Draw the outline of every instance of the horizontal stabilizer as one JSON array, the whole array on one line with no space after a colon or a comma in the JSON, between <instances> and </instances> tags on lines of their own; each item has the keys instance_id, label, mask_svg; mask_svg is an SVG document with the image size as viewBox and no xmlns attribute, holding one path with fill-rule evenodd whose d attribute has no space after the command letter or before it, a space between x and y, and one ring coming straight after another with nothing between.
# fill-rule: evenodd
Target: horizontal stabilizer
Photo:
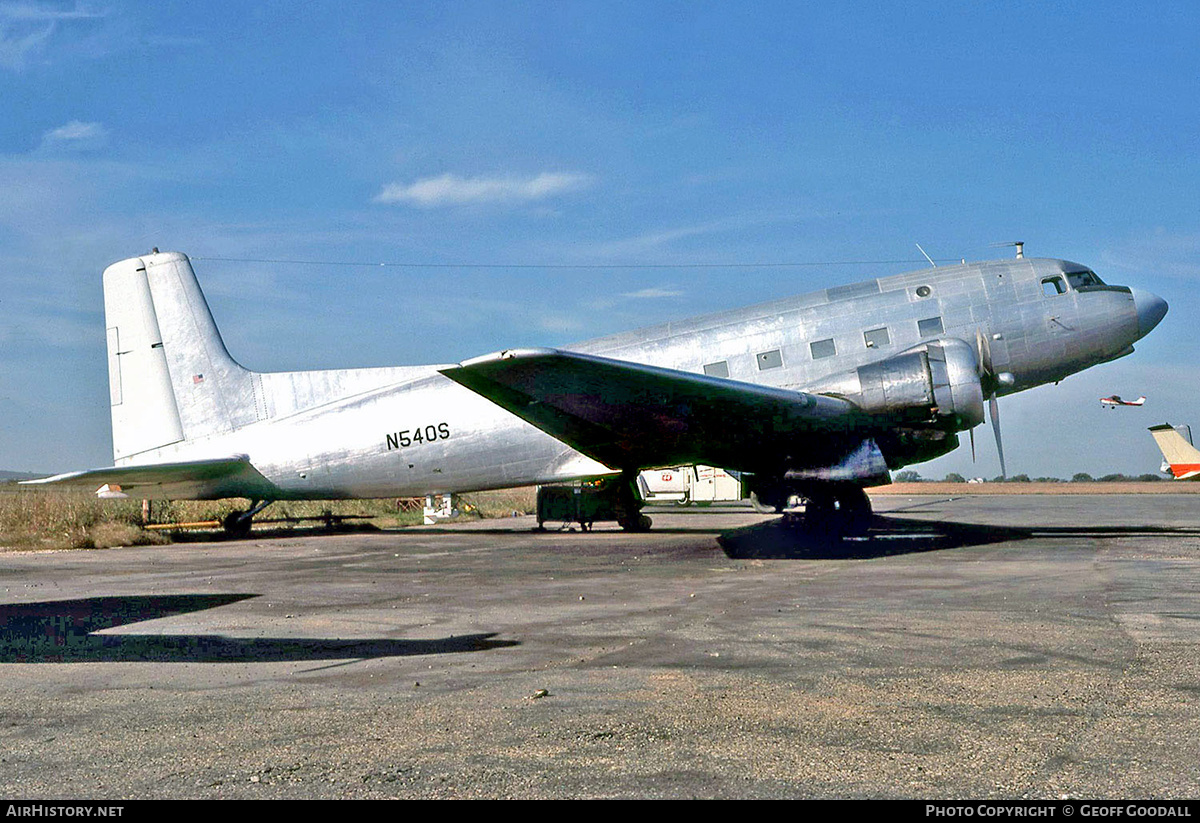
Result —
<instances>
[{"instance_id":1,"label":"horizontal stabilizer","mask_svg":"<svg viewBox=\"0 0 1200 823\"><path fill-rule=\"evenodd\" d=\"M520 349L479 357L442 371L445 376L487 398L577 450L615 469L636 469L668 465L704 464L749 471L778 463L824 465L838 461L861 442L871 419L847 400L590 355L547 349Z\"/></svg>"},{"instance_id":2,"label":"horizontal stabilizer","mask_svg":"<svg viewBox=\"0 0 1200 823\"><path fill-rule=\"evenodd\" d=\"M271 499L279 497L279 490L252 466L246 455L225 458L111 467L66 473L31 481L25 481L20 485L49 486L100 491L105 486L109 496L115 491L126 493L131 497L164 499L217 499L229 497L244 497L254 499Z\"/></svg>"}]
</instances>

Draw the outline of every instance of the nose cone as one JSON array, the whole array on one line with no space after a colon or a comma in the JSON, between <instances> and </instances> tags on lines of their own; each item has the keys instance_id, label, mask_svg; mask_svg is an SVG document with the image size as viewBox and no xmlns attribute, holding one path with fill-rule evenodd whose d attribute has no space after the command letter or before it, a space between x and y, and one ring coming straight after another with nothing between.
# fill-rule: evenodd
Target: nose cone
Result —
<instances>
[{"instance_id":1,"label":"nose cone","mask_svg":"<svg viewBox=\"0 0 1200 823\"><path fill-rule=\"evenodd\" d=\"M1166 301L1154 294L1134 287L1131 291L1137 313L1138 323L1138 335L1139 339L1146 335L1157 326L1167 312L1168 308Z\"/></svg>"}]
</instances>

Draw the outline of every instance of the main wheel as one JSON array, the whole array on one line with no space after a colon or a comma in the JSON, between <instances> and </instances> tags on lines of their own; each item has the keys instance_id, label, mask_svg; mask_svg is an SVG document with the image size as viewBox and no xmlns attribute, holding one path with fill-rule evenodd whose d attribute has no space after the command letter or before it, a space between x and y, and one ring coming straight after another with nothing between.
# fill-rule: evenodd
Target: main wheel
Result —
<instances>
[{"instance_id":1,"label":"main wheel","mask_svg":"<svg viewBox=\"0 0 1200 823\"><path fill-rule=\"evenodd\" d=\"M868 533L872 517L872 510L869 498L863 489L859 487L851 487L839 492L837 497L838 509L838 517L844 534L852 536L863 536Z\"/></svg>"},{"instance_id":2,"label":"main wheel","mask_svg":"<svg viewBox=\"0 0 1200 823\"><path fill-rule=\"evenodd\" d=\"M617 520L623 530L631 532L644 532L649 531L652 525L651 518L645 515L638 514L634 514L627 518L623 517Z\"/></svg>"},{"instance_id":3,"label":"main wheel","mask_svg":"<svg viewBox=\"0 0 1200 823\"><path fill-rule=\"evenodd\" d=\"M832 494L821 492L813 492L804 496L805 502L804 521L810 530L819 529L831 531L839 531L837 500Z\"/></svg>"},{"instance_id":4,"label":"main wheel","mask_svg":"<svg viewBox=\"0 0 1200 823\"><path fill-rule=\"evenodd\" d=\"M751 504L757 512L764 514L781 513L788 505L790 494L786 488L774 486L751 491L750 500Z\"/></svg>"}]
</instances>

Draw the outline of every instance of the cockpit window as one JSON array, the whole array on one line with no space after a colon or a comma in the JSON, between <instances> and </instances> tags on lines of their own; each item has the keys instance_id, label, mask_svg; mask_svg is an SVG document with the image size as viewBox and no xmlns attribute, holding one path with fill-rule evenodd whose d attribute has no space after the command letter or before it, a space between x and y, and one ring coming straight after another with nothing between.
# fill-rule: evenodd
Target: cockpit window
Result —
<instances>
[{"instance_id":1,"label":"cockpit window","mask_svg":"<svg viewBox=\"0 0 1200 823\"><path fill-rule=\"evenodd\" d=\"M1052 296L1065 293L1066 287L1061 277L1056 276L1044 278L1041 282L1044 296Z\"/></svg>"},{"instance_id":2,"label":"cockpit window","mask_svg":"<svg viewBox=\"0 0 1200 823\"><path fill-rule=\"evenodd\" d=\"M1077 290L1092 286L1104 286L1103 281L1093 272L1088 270L1080 272L1068 272L1066 276L1072 288Z\"/></svg>"}]
</instances>

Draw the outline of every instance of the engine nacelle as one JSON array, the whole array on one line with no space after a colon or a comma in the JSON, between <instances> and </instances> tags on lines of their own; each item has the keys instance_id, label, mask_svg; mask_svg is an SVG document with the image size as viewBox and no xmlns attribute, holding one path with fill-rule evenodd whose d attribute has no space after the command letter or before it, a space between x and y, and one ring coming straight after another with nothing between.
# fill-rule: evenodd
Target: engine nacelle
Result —
<instances>
[{"instance_id":1,"label":"engine nacelle","mask_svg":"<svg viewBox=\"0 0 1200 823\"><path fill-rule=\"evenodd\" d=\"M954 338L939 338L921 344L884 360L862 366L852 371L833 375L815 385L805 387L806 391L843 397L870 414L891 415L914 421L923 419L953 430L966 430L984 421L984 402L975 352L967 342Z\"/></svg>"}]
</instances>

